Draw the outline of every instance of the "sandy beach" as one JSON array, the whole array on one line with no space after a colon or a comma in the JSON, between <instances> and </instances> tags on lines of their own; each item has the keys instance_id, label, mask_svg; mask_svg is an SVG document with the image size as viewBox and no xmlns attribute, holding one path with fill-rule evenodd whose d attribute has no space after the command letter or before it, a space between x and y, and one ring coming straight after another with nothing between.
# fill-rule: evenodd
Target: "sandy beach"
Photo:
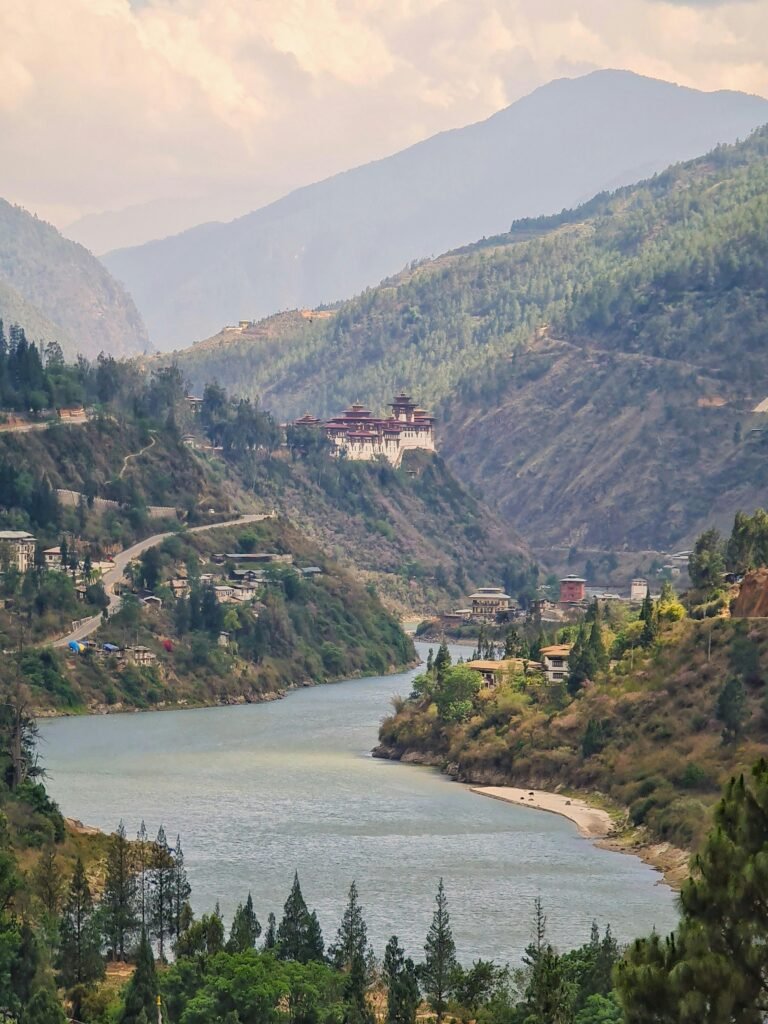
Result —
<instances>
[{"instance_id":1,"label":"sandy beach","mask_svg":"<svg viewBox=\"0 0 768 1024\"><path fill-rule=\"evenodd\" d=\"M514 804L561 815L575 823L581 835L590 839L605 839L613 830L613 822L608 812L590 806L582 800L552 793L506 786L493 787L481 787L471 786L471 791L475 793Z\"/></svg>"}]
</instances>

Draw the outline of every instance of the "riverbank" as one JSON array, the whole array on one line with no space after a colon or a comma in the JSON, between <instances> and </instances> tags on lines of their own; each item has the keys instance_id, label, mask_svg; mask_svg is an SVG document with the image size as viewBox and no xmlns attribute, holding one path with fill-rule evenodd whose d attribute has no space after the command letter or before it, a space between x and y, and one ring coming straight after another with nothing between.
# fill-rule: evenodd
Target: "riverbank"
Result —
<instances>
[{"instance_id":1,"label":"riverbank","mask_svg":"<svg viewBox=\"0 0 768 1024\"><path fill-rule=\"evenodd\" d=\"M663 883L678 891L689 874L690 853L665 842L654 843L640 830L627 830L618 819L603 808L592 805L584 799L551 792L531 790L509 786L470 786L471 792L494 799L562 816L574 823L582 836L594 842L599 848L635 856L662 874Z\"/></svg>"},{"instance_id":2,"label":"riverbank","mask_svg":"<svg viewBox=\"0 0 768 1024\"><path fill-rule=\"evenodd\" d=\"M591 806L581 799L567 797L560 794L530 790L509 786L488 787L470 786L470 790L474 793L517 805L557 814L566 818L574 823L583 837L595 840L607 838L615 829L615 823L607 811Z\"/></svg>"},{"instance_id":3,"label":"riverbank","mask_svg":"<svg viewBox=\"0 0 768 1024\"><path fill-rule=\"evenodd\" d=\"M690 872L691 852L665 842L656 841L642 828L628 827L626 810L616 806L611 812L595 804L587 793L578 796L526 787L506 785L487 785L488 780L473 779L446 765L443 760L420 752L410 751L401 756L392 748L380 743L372 752L373 757L405 763L440 768L441 772L466 785L472 793L536 810L557 814L573 822L583 836L602 849L636 856L662 875L661 882L678 891Z\"/></svg>"},{"instance_id":4,"label":"riverbank","mask_svg":"<svg viewBox=\"0 0 768 1024\"><path fill-rule=\"evenodd\" d=\"M309 679L274 690L260 691L250 690L246 693L232 694L223 697L198 700L181 696L177 701L164 700L141 707L118 701L111 704L96 702L77 708L67 707L55 708L38 706L31 708L30 713L34 719L48 719L146 713L168 711L193 710L267 703L283 699L292 692L320 686L332 686L348 681L378 677L378 675L347 674L320 681ZM390 666L382 676L386 677L408 672L422 664L422 658L417 658L400 666Z\"/></svg>"}]
</instances>

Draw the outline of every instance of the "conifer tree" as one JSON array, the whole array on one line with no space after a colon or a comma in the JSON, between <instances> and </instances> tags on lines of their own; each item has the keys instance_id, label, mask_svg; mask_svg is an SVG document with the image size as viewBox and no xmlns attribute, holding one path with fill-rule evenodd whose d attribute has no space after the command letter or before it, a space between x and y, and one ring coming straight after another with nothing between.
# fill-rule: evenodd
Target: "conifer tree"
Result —
<instances>
[{"instance_id":1,"label":"conifer tree","mask_svg":"<svg viewBox=\"0 0 768 1024\"><path fill-rule=\"evenodd\" d=\"M189 898L191 894L191 887L188 880L184 864L184 857L179 834L173 856L173 870L171 908L173 938L177 941L184 929L185 923L191 920L191 909L189 905Z\"/></svg>"},{"instance_id":2,"label":"conifer tree","mask_svg":"<svg viewBox=\"0 0 768 1024\"><path fill-rule=\"evenodd\" d=\"M254 911L251 893L249 893L245 904L239 904L234 915L231 927L229 940L226 947L228 952L244 952L255 947L257 940L261 933L261 926Z\"/></svg>"},{"instance_id":3,"label":"conifer tree","mask_svg":"<svg viewBox=\"0 0 768 1024\"><path fill-rule=\"evenodd\" d=\"M60 945L58 963L60 983L69 991L72 1007L72 1017L80 1019L82 1002L86 989L104 975L104 962L101 955L101 939L90 890L86 877L82 860L78 857L64 908L60 929Z\"/></svg>"},{"instance_id":4,"label":"conifer tree","mask_svg":"<svg viewBox=\"0 0 768 1024\"><path fill-rule=\"evenodd\" d=\"M160 826L153 848L150 875L149 895L151 934L156 938L159 960L165 960L168 946L174 930L174 863L163 826Z\"/></svg>"},{"instance_id":5,"label":"conifer tree","mask_svg":"<svg viewBox=\"0 0 768 1024\"><path fill-rule=\"evenodd\" d=\"M319 933L319 923L314 915L310 915L302 894L297 872L296 871L291 891L285 905L283 918L276 933L278 955L281 959L298 961L304 963L322 958L322 953L318 954L318 937L322 945L322 937Z\"/></svg>"},{"instance_id":6,"label":"conifer tree","mask_svg":"<svg viewBox=\"0 0 768 1024\"><path fill-rule=\"evenodd\" d=\"M562 961L547 938L546 921L541 899L537 898L534 905L534 933L532 942L527 946L523 961L528 973L528 981L525 991L526 1024L572 1024L572 1010L576 994L574 986L568 982Z\"/></svg>"},{"instance_id":7,"label":"conifer tree","mask_svg":"<svg viewBox=\"0 0 768 1024\"><path fill-rule=\"evenodd\" d=\"M67 1024L67 1019L55 991L47 987L40 987L33 994L23 1014L23 1024Z\"/></svg>"},{"instance_id":8,"label":"conifer tree","mask_svg":"<svg viewBox=\"0 0 768 1024\"><path fill-rule=\"evenodd\" d=\"M383 969L387 987L387 1005L386 1020L387 1024L414 1024L420 996L416 972L412 959L404 957L404 950L400 948L397 936L393 935L390 939L385 950Z\"/></svg>"},{"instance_id":9,"label":"conifer tree","mask_svg":"<svg viewBox=\"0 0 768 1024\"><path fill-rule=\"evenodd\" d=\"M143 819L137 834L135 848L138 910L140 918L141 928L147 930L149 923L149 875L151 856L151 847L145 823Z\"/></svg>"},{"instance_id":10,"label":"conifer tree","mask_svg":"<svg viewBox=\"0 0 768 1024\"><path fill-rule=\"evenodd\" d=\"M277 942L277 932L276 919L274 913L270 911L267 921L267 928L265 934L263 945L263 950L267 951L275 949Z\"/></svg>"},{"instance_id":11,"label":"conifer tree","mask_svg":"<svg viewBox=\"0 0 768 1024\"><path fill-rule=\"evenodd\" d=\"M603 642L601 625L599 615L595 619L592 625L589 638L589 645L591 656L597 670L603 670L607 667L609 659Z\"/></svg>"},{"instance_id":12,"label":"conifer tree","mask_svg":"<svg viewBox=\"0 0 768 1024\"><path fill-rule=\"evenodd\" d=\"M64 892L66 887L54 845L50 843L43 848L32 874L32 882L33 890L45 913L51 918L55 918L61 909Z\"/></svg>"},{"instance_id":13,"label":"conifer tree","mask_svg":"<svg viewBox=\"0 0 768 1024\"><path fill-rule=\"evenodd\" d=\"M764 896L768 889L768 814L768 763L763 759L755 765L748 780L742 775L731 780L715 813L715 825L694 863L694 872L681 891L682 921L674 934L664 941L656 935L635 942L617 969L617 986L627 1024L644 1024L649 1021L676 1024L758 1024L768 1012L768 907Z\"/></svg>"},{"instance_id":14,"label":"conifer tree","mask_svg":"<svg viewBox=\"0 0 768 1024\"><path fill-rule=\"evenodd\" d=\"M125 961L138 925L138 916L136 910L136 882L131 861L132 856L122 819L116 831L110 838L105 884L101 902L101 912L103 935L114 960Z\"/></svg>"},{"instance_id":15,"label":"conifer tree","mask_svg":"<svg viewBox=\"0 0 768 1024\"><path fill-rule=\"evenodd\" d=\"M325 946L321 928L316 912L313 910L309 916L309 922L307 931L306 948L307 961L312 961L323 962L325 958Z\"/></svg>"},{"instance_id":16,"label":"conifer tree","mask_svg":"<svg viewBox=\"0 0 768 1024\"><path fill-rule=\"evenodd\" d=\"M344 997L347 1004L344 1016L344 1024L375 1024L375 1016L367 999L366 965L362 957L356 953L353 957L344 988Z\"/></svg>"},{"instance_id":17,"label":"conifer tree","mask_svg":"<svg viewBox=\"0 0 768 1024\"><path fill-rule=\"evenodd\" d=\"M442 682L445 671L449 668L452 663L451 655L444 640L440 645L434 660L434 670L438 682Z\"/></svg>"},{"instance_id":18,"label":"conifer tree","mask_svg":"<svg viewBox=\"0 0 768 1024\"><path fill-rule=\"evenodd\" d=\"M126 988L123 1006L118 1017L118 1024L148 1024L157 1020L157 1005L158 985L154 959L151 946L145 931L142 931L137 956L136 969Z\"/></svg>"},{"instance_id":19,"label":"conifer tree","mask_svg":"<svg viewBox=\"0 0 768 1024\"><path fill-rule=\"evenodd\" d=\"M717 719L723 723L722 738L723 744L735 743L740 736L749 715L744 685L739 677L731 677L725 683L718 696L715 712Z\"/></svg>"},{"instance_id":20,"label":"conifer tree","mask_svg":"<svg viewBox=\"0 0 768 1024\"><path fill-rule=\"evenodd\" d=\"M436 900L436 907L425 944L425 960L420 969L420 980L429 1002L436 1015L437 1024L441 1024L447 1007L447 1001L452 991L452 981L456 966L455 944L453 939L442 877L439 882Z\"/></svg>"},{"instance_id":21,"label":"conifer tree","mask_svg":"<svg viewBox=\"0 0 768 1024\"><path fill-rule=\"evenodd\" d=\"M357 886L354 880L350 887L347 905L336 937L336 941L329 951L333 965L339 970L351 970L355 957L359 957L363 964L369 963L372 959L372 951L368 944L367 937L367 929L359 902Z\"/></svg>"}]
</instances>

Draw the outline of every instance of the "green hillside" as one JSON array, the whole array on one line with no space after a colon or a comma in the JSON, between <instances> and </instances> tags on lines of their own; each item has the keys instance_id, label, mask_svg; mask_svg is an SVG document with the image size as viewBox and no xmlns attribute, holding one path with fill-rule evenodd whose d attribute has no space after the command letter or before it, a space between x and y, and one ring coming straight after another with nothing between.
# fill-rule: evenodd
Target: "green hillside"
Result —
<instances>
[{"instance_id":1,"label":"green hillside","mask_svg":"<svg viewBox=\"0 0 768 1024\"><path fill-rule=\"evenodd\" d=\"M381 755L439 765L464 781L490 785L512 784L546 791L562 787L601 794L618 807L627 809L629 826L642 826L652 837L692 849L703 839L723 785L758 758L768 756L768 714L764 682L768 675L768 622L764 619L706 618L667 622L662 603L659 637L643 648L638 625L619 609L609 613L600 626L605 650L615 659L610 669L591 666L592 684L548 683L539 676L510 676L494 691L473 687L459 694L462 679L452 679L450 669L442 682L434 678L424 685L416 684L412 699L397 702L395 713L381 726Z\"/></svg>"},{"instance_id":2,"label":"green hillside","mask_svg":"<svg viewBox=\"0 0 768 1024\"><path fill-rule=\"evenodd\" d=\"M86 248L63 237L54 227L19 207L0 199L0 308L7 322L16 321L24 324L31 340L57 341L72 359L79 353L93 357L103 350L118 356L135 355L149 347L146 330L134 302L122 286Z\"/></svg>"},{"instance_id":3,"label":"green hillside","mask_svg":"<svg viewBox=\"0 0 768 1024\"><path fill-rule=\"evenodd\" d=\"M195 382L213 377L266 394L272 407L287 415L335 411L358 396L376 408L395 386L409 386L424 404L438 406L442 452L458 472L491 499L516 528L536 543L662 549L689 541L711 511L724 524L738 506L757 502L765 484L759 448L764 417L750 410L768 394L768 377L761 362L768 300L764 272L768 232L768 129L761 129L746 141L673 168L647 182L598 197L574 212L515 224L509 233L419 265L338 307L332 317L254 339L242 334L177 354L180 367Z\"/></svg>"}]
</instances>

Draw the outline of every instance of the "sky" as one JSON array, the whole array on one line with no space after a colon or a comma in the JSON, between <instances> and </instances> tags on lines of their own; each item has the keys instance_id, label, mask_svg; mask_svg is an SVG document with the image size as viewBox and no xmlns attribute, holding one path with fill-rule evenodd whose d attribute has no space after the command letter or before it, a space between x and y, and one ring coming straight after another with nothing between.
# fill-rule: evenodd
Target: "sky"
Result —
<instances>
[{"instance_id":1,"label":"sky","mask_svg":"<svg viewBox=\"0 0 768 1024\"><path fill-rule=\"evenodd\" d=\"M276 198L292 188L398 150L436 132L480 120L554 78L584 74L596 68L617 67L707 90L728 88L768 95L768 0L382 0L1 0L0 5L0 196L27 208L95 248L156 236L209 218L227 219Z\"/></svg>"}]
</instances>

